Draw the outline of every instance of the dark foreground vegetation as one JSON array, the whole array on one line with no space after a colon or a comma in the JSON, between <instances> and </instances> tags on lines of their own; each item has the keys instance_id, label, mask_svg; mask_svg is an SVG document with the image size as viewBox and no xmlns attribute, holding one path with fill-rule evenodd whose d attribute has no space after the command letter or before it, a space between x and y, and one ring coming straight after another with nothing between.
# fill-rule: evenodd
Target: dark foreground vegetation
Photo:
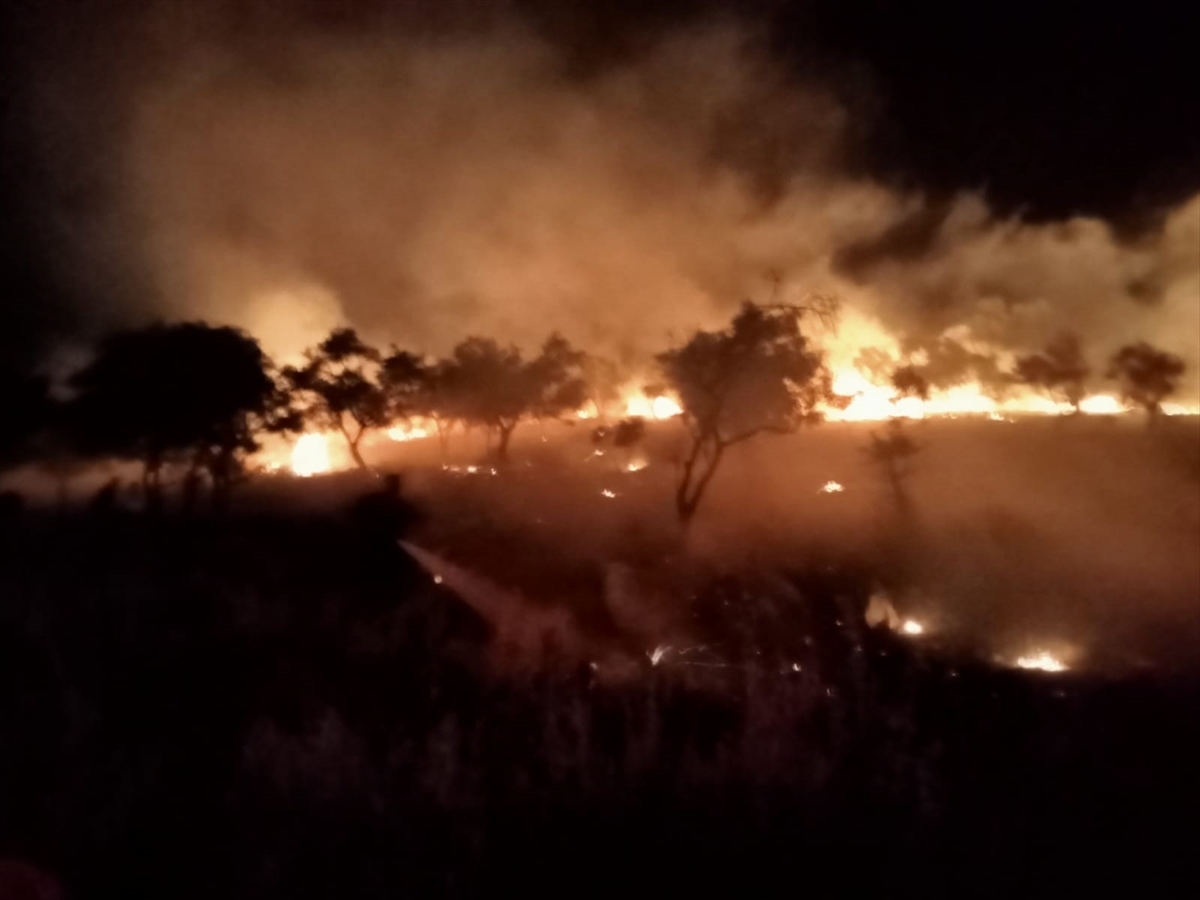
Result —
<instances>
[{"instance_id":1,"label":"dark foreground vegetation","mask_svg":"<svg viewBox=\"0 0 1200 900\"><path fill-rule=\"evenodd\" d=\"M862 608L871 572L832 558L787 572L784 599L769 599L752 580L727 575L698 585L690 611L697 631L734 649L690 665L641 662L617 678L548 649L540 666L502 671L488 660L492 627L390 543L371 541L356 523L330 516L161 518L27 515L4 539L0 571L0 855L55 873L68 897L338 898L465 895L677 896L846 895L1058 896L1132 887L1149 896L1185 896L1196 884L1193 817L1200 801L1200 685L1188 676L1107 677L1007 671L875 631L837 625L844 609Z\"/></svg>"}]
</instances>

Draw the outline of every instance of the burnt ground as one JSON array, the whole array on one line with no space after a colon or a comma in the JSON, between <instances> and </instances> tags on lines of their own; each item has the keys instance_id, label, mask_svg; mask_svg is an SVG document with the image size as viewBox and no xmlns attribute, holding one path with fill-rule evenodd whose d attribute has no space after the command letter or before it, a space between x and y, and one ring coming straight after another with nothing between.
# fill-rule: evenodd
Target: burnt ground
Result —
<instances>
[{"instance_id":1,"label":"burnt ground","mask_svg":"<svg viewBox=\"0 0 1200 900\"><path fill-rule=\"evenodd\" d=\"M952 611L910 603L942 632L913 641L846 623L895 568L877 535L855 542L861 523L814 494L828 539L717 558L703 555L717 527L682 547L663 526L620 505L657 504L654 464L644 473L600 472L568 477L543 494L507 469L480 488L464 473L413 471L409 486L430 514L412 538L445 558L483 572L503 596L537 609L568 608L573 640L541 646L528 658L495 652L506 615L489 620L393 545L372 542L337 513L337 500L311 500L337 483L281 486L307 494L287 507L266 486L230 518L29 513L7 525L0 555L0 858L24 860L56 875L69 897L388 897L414 895L669 893L673 896L765 893L1032 896L1131 888L1158 896L1188 896L1200 883L1191 853L1200 787L1200 680L1188 665L1080 665L1060 674L1020 671L991 662L992 646L961 638ZM990 515L988 567L1026 553L1027 521ZM614 601L611 564L623 564L643 616ZM1159 474L1086 493L1086 503L1105 505L1107 490L1145 494ZM645 487L583 505L599 485L639 478ZM942 540L946 526L929 510L922 533ZM1162 576L1184 603L1187 578ZM1192 513L1151 503L1173 522ZM1059 533L1039 518L1034 538ZM656 666L646 653L669 644Z\"/></svg>"}]
</instances>

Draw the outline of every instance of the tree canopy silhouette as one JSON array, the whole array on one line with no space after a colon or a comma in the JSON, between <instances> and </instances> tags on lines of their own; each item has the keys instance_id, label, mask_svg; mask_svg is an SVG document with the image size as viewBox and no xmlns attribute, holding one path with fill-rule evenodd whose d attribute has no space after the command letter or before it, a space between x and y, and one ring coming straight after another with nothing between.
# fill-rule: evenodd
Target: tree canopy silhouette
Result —
<instances>
[{"instance_id":1,"label":"tree canopy silhouette","mask_svg":"<svg viewBox=\"0 0 1200 900\"><path fill-rule=\"evenodd\" d=\"M392 351L381 363L378 379L385 398L390 418L408 421L415 416L424 415L423 397L428 381L427 367L423 358L413 352L392 347Z\"/></svg>"},{"instance_id":2,"label":"tree canopy silhouette","mask_svg":"<svg viewBox=\"0 0 1200 900\"><path fill-rule=\"evenodd\" d=\"M1056 401L1064 401L1070 404L1075 413L1079 413L1079 405L1084 396L1086 379L1091 371L1084 358L1078 336L1071 333L1063 333L1050 342L1043 351L1017 358L1013 373L1015 380L1041 391Z\"/></svg>"},{"instance_id":3,"label":"tree canopy silhouette","mask_svg":"<svg viewBox=\"0 0 1200 900\"><path fill-rule=\"evenodd\" d=\"M830 373L825 366L822 353L812 347L800 327L802 315L811 310L798 306L761 306L746 301L728 327L719 331L697 331L685 344L657 356L667 385L678 395L692 443L684 461L675 496L676 514L685 526L690 523L728 447L765 432L790 433L805 422L820 421L819 403L833 399Z\"/></svg>"},{"instance_id":4,"label":"tree canopy silhouette","mask_svg":"<svg viewBox=\"0 0 1200 900\"><path fill-rule=\"evenodd\" d=\"M444 393L463 420L480 425L498 437L494 456L501 461L506 460L511 437L518 424L526 418L554 418L579 408L587 398L587 387L583 372L584 354L576 350L561 335L553 334L547 340L536 358L526 361L517 347L501 345L489 338L469 337L454 348L443 375Z\"/></svg>"},{"instance_id":5,"label":"tree canopy silhouette","mask_svg":"<svg viewBox=\"0 0 1200 900\"><path fill-rule=\"evenodd\" d=\"M148 498L159 490L164 464L186 460L194 471L207 469L213 482L214 495L227 490L241 470L244 455L259 448L254 433L264 427L286 427L286 421L271 418L280 398L269 372L269 362L254 339L238 329L191 323L161 324L115 333L100 343L95 358L69 380L76 394L70 405L70 420L77 447L92 455L102 454L141 460Z\"/></svg>"},{"instance_id":6,"label":"tree canopy silhouette","mask_svg":"<svg viewBox=\"0 0 1200 900\"><path fill-rule=\"evenodd\" d=\"M388 394L380 384L381 355L376 349L363 342L352 327L333 330L326 339L306 353L307 362L304 366L284 368L284 378L296 395L300 412L306 423L342 434L353 459L362 469L370 469L360 451L361 440L368 431L386 424L391 417Z\"/></svg>"},{"instance_id":7,"label":"tree canopy silhouette","mask_svg":"<svg viewBox=\"0 0 1200 900\"><path fill-rule=\"evenodd\" d=\"M896 368L891 375L891 382L901 397L914 397L922 401L928 401L930 394L930 385L928 380L916 365L908 364Z\"/></svg>"},{"instance_id":8,"label":"tree canopy silhouette","mask_svg":"<svg viewBox=\"0 0 1200 900\"><path fill-rule=\"evenodd\" d=\"M977 350L954 338L942 335L931 341L918 338L909 338L902 342L902 352L910 359L918 354L923 357L923 362L902 367L921 377L929 387L947 388L975 381L994 393L1003 394L1011 385L1008 375L1001 368L994 354Z\"/></svg>"},{"instance_id":9,"label":"tree canopy silhouette","mask_svg":"<svg viewBox=\"0 0 1200 900\"><path fill-rule=\"evenodd\" d=\"M1161 402L1177 390L1179 380L1187 367L1182 358L1154 347L1146 342L1139 342L1121 347L1111 358L1107 378L1118 380L1122 396L1128 401L1145 409L1150 423L1156 421L1161 411Z\"/></svg>"},{"instance_id":10,"label":"tree canopy silhouette","mask_svg":"<svg viewBox=\"0 0 1200 900\"><path fill-rule=\"evenodd\" d=\"M872 432L867 450L871 462L876 465L886 481L891 491L896 510L902 517L911 511L911 502L906 485L912 470L912 458L920 449L906 431L900 419L889 419L883 433Z\"/></svg>"}]
</instances>

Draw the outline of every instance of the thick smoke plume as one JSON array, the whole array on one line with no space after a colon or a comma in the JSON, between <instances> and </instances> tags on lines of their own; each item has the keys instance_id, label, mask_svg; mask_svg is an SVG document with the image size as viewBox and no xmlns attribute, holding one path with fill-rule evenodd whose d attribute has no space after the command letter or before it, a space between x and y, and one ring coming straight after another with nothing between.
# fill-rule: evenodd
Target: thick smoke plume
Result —
<instances>
[{"instance_id":1,"label":"thick smoke plume","mask_svg":"<svg viewBox=\"0 0 1200 900\"><path fill-rule=\"evenodd\" d=\"M1167 214L1157 231L1121 240L1103 220L1084 218L1038 225L994 215L981 193L932 198L874 182L846 165L864 125L832 93L796 83L749 29L726 22L677 30L618 60L580 74L553 44L502 16L468 28L314 29L272 7L233 32L223 5L164 4L140 18L144 64L107 84L120 129L97 133L112 199L98 214L85 253L117 254L126 281L140 286L130 316L206 317L249 327L274 354L287 358L334 324L351 322L371 338L438 353L469 332L532 343L552 329L627 361L643 359L683 332L724 319L743 298L767 299L773 284L840 295L852 313L840 340L848 362L860 344L929 346L942 336L1003 356L1034 349L1063 329L1078 332L1095 368L1120 344L1143 338L1184 356L1189 365L1186 400L1200 394L1200 195ZM76 259L77 271L96 271L97 262Z\"/></svg>"}]
</instances>

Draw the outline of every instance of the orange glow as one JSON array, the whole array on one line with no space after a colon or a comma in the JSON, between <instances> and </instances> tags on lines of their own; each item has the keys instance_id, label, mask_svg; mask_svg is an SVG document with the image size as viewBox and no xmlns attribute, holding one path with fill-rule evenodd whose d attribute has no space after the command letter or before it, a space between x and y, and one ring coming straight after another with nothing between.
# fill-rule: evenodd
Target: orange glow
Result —
<instances>
[{"instance_id":1,"label":"orange glow","mask_svg":"<svg viewBox=\"0 0 1200 900\"><path fill-rule=\"evenodd\" d=\"M626 396L624 403L624 415L630 417L639 417L648 419L661 420L680 415L683 410L676 398L666 395L648 397L640 393L631 393Z\"/></svg>"},{"instance_id":2,"label":"orange glow","mask_svg":"<svg viewBox=\"0 0 1200 900\"><path fill-rule=\"evenodd\" d=\"M325 434L309 433L301 436L296 442L291 453L291 468L293 473L300 477L308 477L329 472L331 467L328 438Z\"/></svg>"},{"instance_id":3,"label":"orange glow","mask_svg":"<svg viewBox=\"0 0 1200 900\"><path fill-rule=\"evenodd\" d=\"M1065 671L1069 668L1065 663L1045 650L1038 650L1018 657L1015 661L1015 665L1020 668L1056 673Z\"/></svg>"},{"instance_id":4,"label":"orange glow","mask_svg":"<svg viewBox=\"0 0 1200 900\"><path fill-rule=\"evenodd\" d=\"M846 401L844 408L826 407L823 411L829 421L877 421L892 418L922 419L927 417L969 415L987 416L997 421L1007 421L1009 415L1066 415L1074 412L1070 404L1056 402L1032 391L1024 390L999 400L989 396L979 383L973 382L941 390L932 391L928 401L909 396L900 397L892 386L876 384L851 364L835 370L832 390ZM1131 410L1110 394L1095 394L1085 397L1080 404L1080 412L1090 415L1113 415L1126 413ZM1167 415L1197 415L1200 409L1182 404L1163 404L1163 412Z\"/></svg>"},{"instance_id":5,"label":"orange glow","mask_svg":"<svg viewBox=\"0 0 1200 900\"><path fill-rule=\"evenodd\" d=\"M405 442L428 437L432 433L427 424L420 420L416 420L407 423L395 425L389 428L386 433L389 439L396 442Z\"/></svg>"},{"instance_id":6,"label":"orange glow","mask_svg":"<svg viewBox=\"0 0 1200 900\"><path fill-rule=\"evenodd\" d=\"M1084 399L1080 404L1080 411L1089 414L1116 414L1126 411L1125 407L1114 397L1110 395L1094 395Z\"/></svg>"}]
</instances>

